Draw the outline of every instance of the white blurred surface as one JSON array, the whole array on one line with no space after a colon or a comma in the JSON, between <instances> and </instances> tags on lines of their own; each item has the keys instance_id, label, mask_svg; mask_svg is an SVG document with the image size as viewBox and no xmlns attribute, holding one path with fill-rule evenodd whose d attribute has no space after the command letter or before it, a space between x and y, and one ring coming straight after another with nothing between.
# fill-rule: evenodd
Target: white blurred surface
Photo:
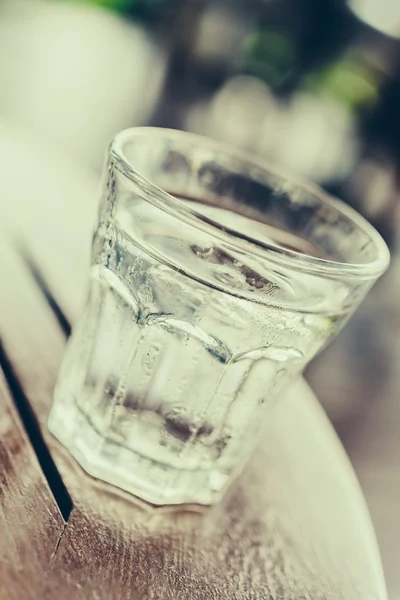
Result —
<instances>
[{"instance_id":1,"label":"white blurred surface","mask_svg":"<svg viewBox=\"0 0 400 600\"><path fill-rule=\"evenodd\" d=\"M350 7L357 16L366 23L385 34L395 37L400 37L400 4L399 0L349 0Z\"/></svg>"},{"instance_id":2,"label":"white blurred surface","mask_svg":"<svg viewBox=\"0 0 400 600\"><path fill-rule=\"evenodd\" d=\"M0 116L23 125L51 144L55 144L87 165L99 169L102 165L105 149L112 136L121 129L146 122L153 110L158 99L166 68L166 55L143 29L118 17L111 12L90 6L33 0L3 0L0 4L0 76L2 83L2 92L0 96Z\"/></svg>"},{"instance_id":3,"label":"white blurred surface","mask_svg":"<svg viewBox=\"0 0 400 600\"><path fill-rule=\"evenodd\" d=\"M69 289L70 308L66 313L71 320L80 313L85 299L87 274L90 263L91 235L96 223L97 209L100 188L97 175L57 147L49 145L27 130L0 120L0 179L1 183L0 218L3 233L18 246L24 245L23 239L30 239L30 248L22 248L41 269L60 287Z\"/></svg>"}]
</instances>

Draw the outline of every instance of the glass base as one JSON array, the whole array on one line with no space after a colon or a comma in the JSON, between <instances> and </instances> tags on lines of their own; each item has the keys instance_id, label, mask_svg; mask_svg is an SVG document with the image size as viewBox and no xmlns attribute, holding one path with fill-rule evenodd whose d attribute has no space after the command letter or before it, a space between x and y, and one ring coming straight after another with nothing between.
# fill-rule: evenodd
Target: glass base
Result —
<instances>
[{"instance_id":1,"label":"glass base","mask_svg":"<svg viewBox=\"0 0 400 600\"><path fill-rule=\"evenodd\" d=\"M189 504L211 505L217 502L221 497L231 478L230 474L221 472L217 469L207 470L196 469L184 470L150 459L106 437L98 431L78 407L69 405L58 398L53 405L48 422L49 430L68 450L88 474L120 488L154 505ZM57 410L62 405L62 411Z\"/></svg>"}]
</instances>

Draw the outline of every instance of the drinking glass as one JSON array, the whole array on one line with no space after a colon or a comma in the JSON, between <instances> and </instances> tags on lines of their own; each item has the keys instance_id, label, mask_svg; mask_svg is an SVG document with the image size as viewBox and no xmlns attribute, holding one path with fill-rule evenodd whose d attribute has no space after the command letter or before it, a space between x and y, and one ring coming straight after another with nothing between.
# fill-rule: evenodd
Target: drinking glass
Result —
<instances>
[{"instance_id":1,"label":"drinking glass","mask_svg":"<svg viewBox=\"0 0 400 600\"><path fill-rule=\"evenodd\" d=\"M261 435L271 402L321 348L337 333L388 264L389 252L381 237L362 217L315 186L301 182L259 159L196 135L158 128L138 128L119 133L110 147L97 228L94 238L88 302L69 342L56 390L49 421L50 430L68 449L87 472L155 504L214 503L244 463Z\"/></svg>"}]
</instances>

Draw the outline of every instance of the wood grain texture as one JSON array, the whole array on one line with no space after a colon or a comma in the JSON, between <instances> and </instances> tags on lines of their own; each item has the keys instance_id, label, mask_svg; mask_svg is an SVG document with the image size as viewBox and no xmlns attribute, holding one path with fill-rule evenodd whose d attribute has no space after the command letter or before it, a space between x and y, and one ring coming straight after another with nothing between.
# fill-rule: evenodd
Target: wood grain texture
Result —
<instances>
[{"instance_id":1,"label":"wood grain texture","mask_svg":"<svg viewBox=\"0 0 400 600\"><path fill-rule=\"evenodd\" d=\"M64 521L57 506L15 409L2 372L0 371L0 599L5 600L37 599L41 597L45 586L45 578L56 550L59 539L64 529Z\"/></svg>"},{"instance_id":2,"label":"wood grain texture","mask_svg":"<svg viewBox=\"0 0 400 600\"><path fill-rule=\"evenodd\" d=\"M56 463L73 500L74 507L53 559L46 582L45 598L61 597L70 599L199 600L233 599L244 600L323 600L384 600L386 595L376 543L364 501L348 461L326 417L304 382L298 381L270 414L262 446L257 451L243 474L218 506L199 514L189 511L155 509L133 502L132 498L87 476L46 432L46 421L57 371L64 348L64 338L58 324L21 259L8 248L1 253L0 279L9 282L0 297L0 333L8 356L39 419Z\"/></svg>"}]
</instances>

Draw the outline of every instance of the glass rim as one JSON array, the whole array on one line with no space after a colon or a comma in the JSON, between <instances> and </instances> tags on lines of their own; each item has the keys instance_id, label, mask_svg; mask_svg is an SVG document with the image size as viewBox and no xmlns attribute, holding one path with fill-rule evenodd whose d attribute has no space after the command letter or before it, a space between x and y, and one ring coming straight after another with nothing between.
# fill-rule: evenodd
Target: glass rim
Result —
<instances>
[{"instance_id":1,"label":"glass rim","mask_svg":"<svg viewBox=\"0 0 400 600\"><path fill-rule=\"evenodd\" d=\"M204 230L225 242L238 245L239 250L250 252L259 257L304 272L332 278L356 277L362 279L377 279L387 269L390 259L390 253L385 241L376 229L360 214L342 201L324 191L319 185L298 176L286 168L255 154L231 147L226 143L193 133L174 129L144 126L126 129L116 134L109 147L109 154L117 170L133 183L140 186L148 202L191 225ZM318 199L325 205L342 215L365 233L374 245L375 251L373 260L365 263L338 261L318 257L254 238L244 233L229 227L197 211L141 174L127 157L124 150L124 144L137 138L153 136L195 141L204 148L217 150L232 158L249 166L255 167L285 182L289 182L298 189Z\"/></svg>"}]
</instances>

